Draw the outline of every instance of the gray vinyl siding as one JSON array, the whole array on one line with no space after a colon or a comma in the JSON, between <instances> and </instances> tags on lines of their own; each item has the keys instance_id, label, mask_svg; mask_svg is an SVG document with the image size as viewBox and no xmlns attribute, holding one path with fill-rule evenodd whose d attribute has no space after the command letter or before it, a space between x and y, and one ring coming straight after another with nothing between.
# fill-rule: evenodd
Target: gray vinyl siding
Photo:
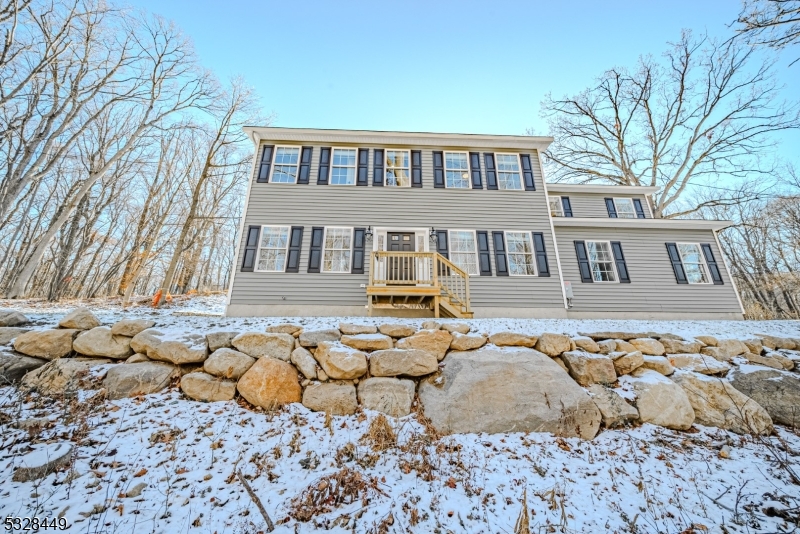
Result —
<instances>
[{"instance_id":1,"label":"gray vinyl siding","mask_svg":"<svg viewBox=\"0 0 800 534\"><path fill-rule=\"evenodd\" d=\"M231 305L313 305L342 306L366 305L366 290L360 285L368 283L369 274L307 273L312 226L386 227L484 230L490 232L504 230L543 232L551 277L498 277L492 251L492 277L471 276L470 283L472 307L545 308L563 308L563 300L538 156L535 150L502 150L476 147L467 151L489 152L530 153L537 191L487 190L484 162L481 157L484 190L434 189L433 151L464 151L468 150L444 147L389 146L366 144L305 145L314 146L309 185L260 183L252 182L244 229L251 225L292 225L304 227L299 273L281 273L239 272L237 268L231 295ZM422 151L422 188L372 187L374 150L370 150L369 186L316 186L321 146L373 148L398 148ZM243 255L244 239L242 235L239 260ZM367 272L369 254L364 263Z\"/></svg>"},{"instance_id":2,"label":"gray vinyl siding","mask_svg":"<svg viewBox=\"0 0 800 534\"><path fill-rule=\"evenodd\" d=\"M711 230L682 230L619 228L557 227L555 231L558 243L564 280L571 282L574 296L572 311L624 312L734 313L741 313L739 302ZM582 283L580 276L574 244L575 240L621 241L631 284L613 283ZM723 279L724 285L702 284L677 284L665 244L669 242L710 243Z\"/></svg>"},{"instance_id":3,"label":"gray vinyl siding","mask_svg":"<svg viewBox=\"0 0 800 534\"><path fill-rule=\"evenodd\" d=\"M595 193L550 193L550 196L555 197L568 196L572 207L573 217L580 218L608 218L608 213L605 202L605 198L638 198L642 203L646 218L652 217L648 207L647 201L644 195L605 194Z\"/></svg>"}]
</instances>

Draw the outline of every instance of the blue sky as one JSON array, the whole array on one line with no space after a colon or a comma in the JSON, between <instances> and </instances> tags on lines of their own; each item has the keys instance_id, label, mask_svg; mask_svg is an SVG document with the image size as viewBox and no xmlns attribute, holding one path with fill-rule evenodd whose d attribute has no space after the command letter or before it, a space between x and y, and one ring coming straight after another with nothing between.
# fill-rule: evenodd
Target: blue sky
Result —
<instances>
[{"instance_id":1,"label":"blue sky","mask_svg":"<svg viewBox=\"0 0 800 534\"><path fill-rule=\"evenodd\" d=\"M462 1L291 1L127 0L131 4L174 20L193 40L204 65L223 78L240 73L260 93L265 113L276 112L275 126L507 134L523 134L530 126L539 134L546 134L546 125L539 115L539 103L547 92L559 95L574 93L590 85L595 77L611 66L633 66L640 54L660 55L685 27L715 35L728 35L726 25L739 14L739 0L685 0L533 2L494 0L484 2ZM789 58L799 56L800 49L787 52L777 69L787 98L800 97L800 62L789 68ZM782 135L782 157L797 160L795 147L800 143L800 133Z\"/></svg>"}]
</instances>

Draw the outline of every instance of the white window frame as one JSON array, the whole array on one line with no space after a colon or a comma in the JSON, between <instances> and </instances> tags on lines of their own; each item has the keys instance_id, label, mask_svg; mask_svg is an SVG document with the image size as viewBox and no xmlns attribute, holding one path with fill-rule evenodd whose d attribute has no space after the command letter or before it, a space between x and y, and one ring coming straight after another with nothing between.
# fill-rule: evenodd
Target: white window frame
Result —
<instances>
[{"instance_id":1,"label":"white window frame","mask_svg":"<svg viewBox=\"0 0 800 534\"><path fill-rule=\"evenodd\" d=\"M554 197L548 195L548 210L551 217L564 217L564 213L562 200L560 196ZM551 202L555 200L558 207L557 212L554 216Z\"/></svg>"},{"instance_id":2,"label":"white window frame","mask_svg":"<svg viewBox=\"0 0 800 534\"><path fill-rule=\"evenodd\" d=\"M444 151L442 155L443 159L443 170L444 176L443 176L445 187L446 188L457 190L463 190L472 189L471 170L472 172L469 152L459 151ZM467 171L467 187L453 187L447 185L447 154L461 154L466 157L467 165L466 173ZM451 171L455 171L457 169L451 169Z\"/></svg>"},{"instance_id":3,"label":"white window frame","mask_svg":"<svg viewBox=\"0 0 800 534\"><path fill-rule=\"evenodd\" d=\"M260 227L256 257L254 267L254 272L278 272L282 273L285 272L286 264L288 261L288 251L291 240L291 225L285 225L265 224ZM284 250L285 254L284 270L258 269L262 247L261 246L261 240L264 234L264 228L282 228L287 230L287 235L286 246ZM278 248L274 248L273 250L281 250Z\"/></svg>"},{"instance_id":4,"label":"white window frame","mask_svg":"<svg viewBox=\"0 0 800 534\"><path fill-rule=\"evenodd\" d=\"M403 149L389 148L383 147L383 160L384 186L388 187L411 188L411 178L412 180L411 171L411 153L410 149ZM408 167L392 167L392 169L404 169L408 171L408 185L400 186L402 185L388 185L388 172L389 168L388 163L388 151L397 152L406 152L408 159Z\"/></svg>"},{"instance_id":5,"label":"white window frame","mask_svg":"<svg viewBox=\"0 0 800 534\"><path fill-rule=\"evenodd\" d=\"M589 263L590 273L592 276L593 283L606 284L616 284L620 283L620 276L617 271L613 248L610 241L604 240L585 240L587 259ZM593 273L594 273L592 266L593 263L590 256L588 243L605 243L608 245L608 249L611 256L611 267L614 274L615 280L603 280L599 281L594 279Z\"/></svg>"},{"instance_id":6,"label":"white window frame","mask_svg":"<svg viewBox=\"0 0 800 534\"><path fill-rule=\"evenodd\" d=\"M638 217L633 199L628 197L613 197L613 200L616 212L617 218L631 218L635 219ZM620 211L618 201L626 201L630 204L632 217L620 217Z\"/></svg>"},{"instance_id":7,"label":"white window frame","mask_svg":"<svg viewBox=\"0 0 800 534\"><path fill-rule=\"evenodd\" d=\"M521 230L513 230L511 231L504 231L505 250L507 265L509 276L527 277L528 276L538 276L538 270L535 246L532 233L533 232ZM512 274L510 263L510 249L508 245L508 240L507 236L509 233L522 234L526 234L530 242L531 248L531 258L533 269L533 274Z\"/></svg>"},{"instance_id":8,"label":"white window frame","mask_svg":"<svg viewBox=\"0 0 800 534\"><path fill-rule=\"evenodd\" d=\"M290 185L296 184L299 177L299 169L301 164L302 154L302 146L292 145L276 145L273 149L273 153L270 171L269 184ZM275 162L278 149L282 148L294 148L298 149L298 158L295 170L295 178L294 182L274 182L274 176L275 170L277 166Z\"/></svg>"},{"instance_id":9,"label":"white window frame","mask_svg":"<svg viewBox=\"0 0 800 534\"><path fill-rule=\"evenodd\" d=\"M354 227L326 226L324 229L320 263L320 273L341 274L349 274L352 270L352 256L354 237ZM325 254L328 230L330 229L345 229L350 230L351 235L350 240L350 244L348 256L349 260L349 269L346 271L331 271L325 269ZM344 250L342 249L332 249L335 250Z\"/></svg>"},{"instance_id":10,"label":"white window frame","mask_svg":"<svg viewBox=\"0 0 800 534\"><path fill-rule=\"evenodd\" d=\"M350 186L356 186L358 179L358 147L331 147L329 174L328 185L341 186L345 187ZM355 153L354 165L352 167L348 165L336 165L336 167L345 168L354 168L353 181L351 184L337 184L333 183L334 157L336 150L346 150L350 151L354 149Z\"/></svg>"},{"instance_id":11,"label":"white window frame","mask_svg":"<svg viewBox=\"0 0 800 534\"><path fill-rule=\"evenodd\" d=\"M498 187L498 190L505 191L521 191L525 189L524 181L523 172L520 155L517 153L507 153L497 152L494 153L495 167L496 178ZM519 181L520 187L515 189L503 188L501 187L500 174L498 155L506 155L515 156L517 160L518 167Z\"/></svg>"},{"instance_id":12,"label":"white window frame","mask_svg":"<svg viewBox=\"0 0 800 534\"><path fill-rule=\"evenodd\" d=\"M456 251L453 250L452 245L452 232L467 232L472 234L474 246L475 246L475 272L469 272L451 259L449 260L471 276L480 276L480 253L478 249L476 230L462 229L448 229L448 248L451 258Z\"/></svg>"},{"instance_id":13,"label":"white window frame","mask_svg":"<svg viewBox=\"0 0 800 534\"><path fill-rule=\"evenodd\" d=\"M713 283L708 265L700 243L694 242L680 242L675 244L678 251L684 271L685 276L688 284L695 285L708 285ZM691 245L696 246L699 252L700 261L699 265L702 265L705 270L705 274L706 282L693 282L689 281L689 277L685 267L687 263L681 251L681 245ZM691 262L693 264L697 263Z\"/></svg>"}]
</instances>

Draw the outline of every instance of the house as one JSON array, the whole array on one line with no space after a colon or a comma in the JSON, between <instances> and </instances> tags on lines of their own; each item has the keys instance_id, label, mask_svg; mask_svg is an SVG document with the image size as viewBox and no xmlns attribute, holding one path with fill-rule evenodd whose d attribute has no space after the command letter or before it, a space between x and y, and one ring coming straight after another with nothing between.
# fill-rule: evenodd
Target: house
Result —
<instances>
[{"instance_id":1,"label":"house","mask_svg":"<svg viewBox=\"0 0 800 534\"><path fill-rule=\"evenodd\" d=\"M648 198L656 188L545 183L539 156L553 139L547 137L245 127L257 152L248 186L241 235L225 313L230 316L343 316L376 315L451 317L742 319L743 309L715 235L728 221L654 219Z\"/></svg>"}]
</instances>

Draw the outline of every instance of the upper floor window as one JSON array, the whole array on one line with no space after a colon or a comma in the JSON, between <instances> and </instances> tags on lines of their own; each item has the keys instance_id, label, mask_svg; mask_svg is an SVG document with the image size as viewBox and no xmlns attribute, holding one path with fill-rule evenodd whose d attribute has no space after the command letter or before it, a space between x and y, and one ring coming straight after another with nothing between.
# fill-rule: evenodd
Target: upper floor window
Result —
<instances>
[{"instance_id":1,"label":"upper floor window","mask_svg":"<svg viewBox=\"0 0 800 534\"><path fill-rule=\"evenodd\" d=\"M479 273L477 248L475 231L467 230L449 230L449 237L450 248L449 253L449 258L452 262L470 275L478 275Z\"/></svg>"},{"instance_id":2,"label":"upper floor window","mask_svg":"<svg viewBox=\"0 0 800 534\"><path fill-rule=\"evenodd\" d=\"M530 232L513 232L507 231L505 233L509 274L513 276L522 276L526 275L535 276L536 274L534 251Z\"/></svg>"},{"instance_id":3,"label":"upper floor window","mask_svg":"<svg viewBox=\"0 0 800 534\"><path fill-rule=\"evenodd\" d=\"M261 230L261 236L258 251L258 258L256 264L256 270L266 272L284 272L286 267L286 262L290 228L289 226L263 226Z\"/></svg>"},{"instance_id":4,"label":"upper floor window","mask_svg":"<svg viewBox=\"0 0 800 534\"><path fill-rule=\"evenodd\" d=\"M357 149L353 148L333 148L333 153L331 175L331 185L355 185L356 171Z\"/></svg>"},{"instance_id":5,"label":"upper floor window","mask_svg":"<svg viewBox=\"0 0 800 534\"><path fill-rule=\"evenodd\" d=\"M387 186L410 187L411 183L410 178L410 155L409 151L403 150L385 150L385 182Z\"/></svg>"},{"instance_id":6,"label":"upper floor window","mask_svg":"<svg viewBox=\"0 0 800 534\"><path fill-rule=\"evenodd\" d=\"M498 176L498 185L499 189L512 190L522 190L522 185L519 158L518 154L496 154L496 164Z\"/></svg>"},{"instance_id":7,"label":"upper floor window","mask_svg":"<svg viewBox=\"0 0 800 534\"><path fill-rule=\"evenodd\" d=\"M678 243L677 245L681 258L688 283L693 284L704 284L709 283L709 278L707 272L707 268L703 258L703 254L700 245L696 243Z\"/></svg>"},{"instance_id":8,"label":"upper floor window","mask_svg":"<svg viewBox=\"0 0 800 534\"><path fill-rule=\"evenodd\" d=\"M352 228L334 227L326 227L323 242L323 259L322 272L348 273L351 271L350 265L352 238Z\"/></svg>"},{"instance_id":9,"label":"upper floor window","mask_svg":"<svg viewBox=\"0 0 800 534\"><path fill-rule=\"evenodd\" d=\"M612 251L610 242L604 241L587 241L586 244L588 259L592 275L593 282L616 282L616 274L614 268L614 257Z\"/></svg>"},{"instance_id":10,"label":"upper floor window","mask_svg":"<svg viewBox=\"0 0 800 534\"><path fill-rule=\"evenodd\" d=\"M563 217L564 215L561 198L559 197L548 197L549 208L550 210L550 215L553 217Z\"/></svg>"},{"instance_id":11,"label":"upper floor window","mask_svg":"<svg viewBox=\"0 0 800 534\"><path fill-rule=\"evenodd\" d=\"M631 198L613 198L616 212L618 218L636 218L637 216L633 203Z\"/></svg>"},{"instance_id":12,"label":"upper floor window","mask_svg":"<svg viewBox=\"0 0 800 534\"><path fill-rule=\"evenodd\" d=\"M471 188L469 172L468 154L459 152L445 152L444 156L445 162L445 183L447 188Z\"/></svg>"},{"instance_id":13,"label":"upper floor window","mask_svg":"<svg viewBox=\"0 0 800 534\"><path fill-rule=\"evenodd\" d=\"M273 173L272 178L272 183L296 183L297 178L300 152L300 147L284 147L278 146L275 150Z\"/></svg>"}]
</instances>

